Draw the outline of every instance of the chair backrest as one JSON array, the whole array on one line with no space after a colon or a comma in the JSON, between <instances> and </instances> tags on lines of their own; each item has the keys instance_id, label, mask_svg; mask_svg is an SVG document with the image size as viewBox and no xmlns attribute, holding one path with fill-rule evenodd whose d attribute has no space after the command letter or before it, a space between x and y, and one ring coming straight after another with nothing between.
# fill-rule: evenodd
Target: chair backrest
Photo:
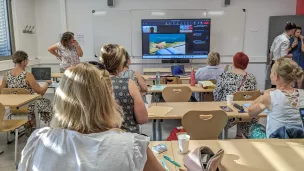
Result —
<instances>
[{"instance_id":1,"label":"chair backrest","mask_svg":"<svg viewBox=\"0 0 304 171\"><path fill-rule=\"evenodd\" d=\"M5 108L0 102L0 129L2 126L2 121L4 120L5 112Z\"/></svg>"},{"instance_id":2,"label":"chair backrest","mask_svg":"<svg viewBox=\"0 0 304 171\"><path fill-rule=\"evenodd\" d=\"M224 72L225 72L229 71L230 67L230 65L228 63L225 67Z\"/></svg>"},{"instance_id":3,"label":"chair backrest","mask_svg":"<svg viewBox=\"0 0 304 171\"><path fill-rule=\"evenodd\" d=\"M30 94L30 92L25 89L21 88L4 88L3 90L2 88L1 94ZM28 113L28 106L24 106L24 107L18 109L13 107L11 108L10 109L12 114L23 114Z\"/></svg>"},{"instance_id":4,"label":"chair backrest","mask_svg":"<svg viewBox=\"0 0 304 171\"><path fill-rule=\"evenodd\" d=\"M169 87L169 86L165 88L164 88L162 92L162 95L165 101L168 102L188 102L192 94L192 93L191 89L187 86L173 87Z\"/></svg>"},{"instance_id":5,"label":"chair backrest","mask_svg":"<svg viewBox=\"0 0 304 171\"><path fill-rule=\"evenodd\" d=\"M257 91L240 91L233 94L233 100L236 101L252 101L258 98L261 94L260 90L255 90Z\"/></svg>"},{"instance_id":6,"label":"chair backrest","mask_svg":"<svg viewBox=\"0 0 304 171\"><path fill-rule=\"evenodd\" d=\"M182 119L182 125L186 131L190 136L191 141L192 140L211 140L218 139L219 136L228 122L228 117L226 113L223 111L219 110L217 111L190 111L185 114Z\"/></svg>"},{"instance_id":7,"label":"chair backrest","mask_svg":"<svg viewBox=\"0 0 304 171\"><path fill-rule=\"evenodd\" d=\"M181 79L177 76L170 76L168 77L161 77L161 84L182 84L182 83Z\"/></svg>"}]
</instances>

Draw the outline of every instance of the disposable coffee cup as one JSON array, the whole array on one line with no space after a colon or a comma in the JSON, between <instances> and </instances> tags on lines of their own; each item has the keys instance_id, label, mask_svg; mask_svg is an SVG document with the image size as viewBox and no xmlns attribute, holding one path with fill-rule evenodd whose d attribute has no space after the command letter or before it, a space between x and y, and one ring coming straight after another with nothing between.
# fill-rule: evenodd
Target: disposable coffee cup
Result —
<instances>
[{"instance_id":1,"label":"disposable coffee cup","mask_svg":"<svg viewBox=\"0 0 304 171\"><path fill-rule=\"evenodd\" d=\"M151 94L147 94L146 96L145 94L146 100L147 105L148 103L148 106L150 106L152 101L152 95Z\"/></svg>"},{"instance_id":2,"label":"disposable coffee cup","mask_svg":"<svg viewBox=\"0 0 304 171\"><path fill-rule=\"evenodd\" d=\"M233 95L228 95L226 96L227 104L228 105L232 105L233 103Z\"/></svg>"},{"instance_id":3,"label":"disposable coffee cup","mask_svg":"<svg viewBox=\"0 0 304 171\"><path fill-rule=\"evenodd\" d=\"M188 134L182 134L178 135L178 141L180 153L184 154L188 153L189 149L189 145L190 137Z\"/></svg>"}]
</instances>

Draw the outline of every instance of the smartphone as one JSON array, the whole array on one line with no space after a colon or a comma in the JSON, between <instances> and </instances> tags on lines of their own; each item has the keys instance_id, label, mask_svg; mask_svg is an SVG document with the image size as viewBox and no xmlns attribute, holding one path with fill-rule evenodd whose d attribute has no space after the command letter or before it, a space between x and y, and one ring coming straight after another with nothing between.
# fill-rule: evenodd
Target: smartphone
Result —
<instances>
[{"instance_id":1,"label":"smartphone","mask_svg":"<svg viewBox=\"0 0 304 171\"><path fill-rule=\"evenodd\" d=\"M302 126L304 129L304 108L300 108L299 111L300 111L300 115L302 122Z\"/></svg>"},{"instance_id":2,"label":"smartphone","mask_svg":"<svg viewBox=\"0 0 304 171\"><path fill-rule=\"evenodd\" d=\"M233 111L230 107L226 106L220 106L221 109L226 112L233 112Z\"/></svg>"}]
</instances>

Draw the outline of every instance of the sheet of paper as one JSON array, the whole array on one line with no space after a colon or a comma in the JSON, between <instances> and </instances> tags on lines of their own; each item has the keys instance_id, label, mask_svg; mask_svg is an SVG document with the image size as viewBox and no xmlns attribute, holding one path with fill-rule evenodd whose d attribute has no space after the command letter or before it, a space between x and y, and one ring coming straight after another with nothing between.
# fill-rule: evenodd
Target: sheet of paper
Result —
<instances>
[{"instance_id":1,"label":"sheet of paper","mask_svg":"<svg viewBox=\"0 0 304 171\"><path fill-rule=\"evenodd\" d=\"M148 111L148 115L157 116L164 116L168 114L169 112L173 110L173 107L157 106L153 106L149 108Z\"/></svg>"},{"instance_id":2,"label":"sheet of paper","mask_svg":"<svg viewBox=\"0 0 304 171\"><path fill-rule=\"evenodd\" d=\"M154 89L154 91L158 90L162 90L161 91L165 88L167 87L162 85L160 86L152 86L151 90L153 91Z\"/></svg>"}]
</instances>

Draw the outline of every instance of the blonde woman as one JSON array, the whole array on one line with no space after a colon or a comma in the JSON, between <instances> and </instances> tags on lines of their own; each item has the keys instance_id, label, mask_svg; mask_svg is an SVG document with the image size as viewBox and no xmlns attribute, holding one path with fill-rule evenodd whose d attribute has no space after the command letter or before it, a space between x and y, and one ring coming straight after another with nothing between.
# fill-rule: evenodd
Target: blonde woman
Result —
<instances>
[{"instance_id":1,"label":"blonde woman","mask_svg":"<svg viewBox=\"0 0 304 171\"><path fill-rule=\"evenodd\" d=\"M109 77L109 73L105 70L100 70L91 64L81 63L66 70L55 95L54 102L54 109L55 113L51 123L51 128L43 128L35 131L28 140L26 145L22 152L21 161L18 167L19 171L27 170L60 171L83 171L87 170L92 171L108 171L112 170L137 171L163 170L162 166L157 161L148 146L149 142L149 138L137 134L127 133L115 128L119 128L123 120L119 112L119 108L114 99L111 92L111 81Z\"/></svg>"},{"instance_id":2,"label":"blonde woman","mask_svg":"<svg viewBox=\"0 0 304 171\"><path fill-rule=\"evenodd\" d=\"M302 68L298 66L296 62L286 58L279 58L274 64L272 68L270 77L273 85L276 85L276 89L272 89L264 91L264 95L255 100L253 104L249 107L248 112L251 117L255 117L266 109L270 111L267 117L266 136L267 138L279 128L285 126L297 126L301 127L301 120L299 112L299 108L304 108L304 90L293 88L293 85L296 80L303 77L303 72Z\"/></svg>"},{"instance_id":3,"label":"blonde woman","mask_svg":"<svg viewBox=\"0 0 304 171\"><path fill-rule=\"evenodd\" d=\"M220 61L220 54L216 52L210 52L208 55L208 57L207 62L208 66L204 67L198 69L195 75L196 81L216 80L218 79L219 75L221 75L222 74L224 70L223 69L219 67Z\"/></svg>"},{"instance_id":4,"label":"blonde woman","mask_svg":"<svg viewBox=\"0 0 304 171\"><path fill-rule=\"evenodd\" d=\"M210 52L208 55L207 63L208 65L204 67L199 68L197 71L195 75L196 81L204 81L217 80L220 74L221 75L224 71L223 69L219 67L220 61L220 54L216 52ZM204 99L200 99L200 97L199 93L195 93L195 98L197 101L201 101Z\"/></svg>"},{"instance_id":5,"label":"blonde woman","mask_svg":"<svg viewBox=\"0 0 304 171\"><path fill-rule=\"evenodd\" d=\"M123 66L126 60L126 50L122 46L114 44L104 45L101 49L101 56L100 61L104 64L106 69L110 72L113 86L113 89L116 100L123 109L124 121L121 128L128 132L139 133L139 124L143 124L148 122L148 113L147 111L139 90L135 82L127 77L128 78L121 77L120 74L123 70Z\"/></svg>"}]
</instances>

